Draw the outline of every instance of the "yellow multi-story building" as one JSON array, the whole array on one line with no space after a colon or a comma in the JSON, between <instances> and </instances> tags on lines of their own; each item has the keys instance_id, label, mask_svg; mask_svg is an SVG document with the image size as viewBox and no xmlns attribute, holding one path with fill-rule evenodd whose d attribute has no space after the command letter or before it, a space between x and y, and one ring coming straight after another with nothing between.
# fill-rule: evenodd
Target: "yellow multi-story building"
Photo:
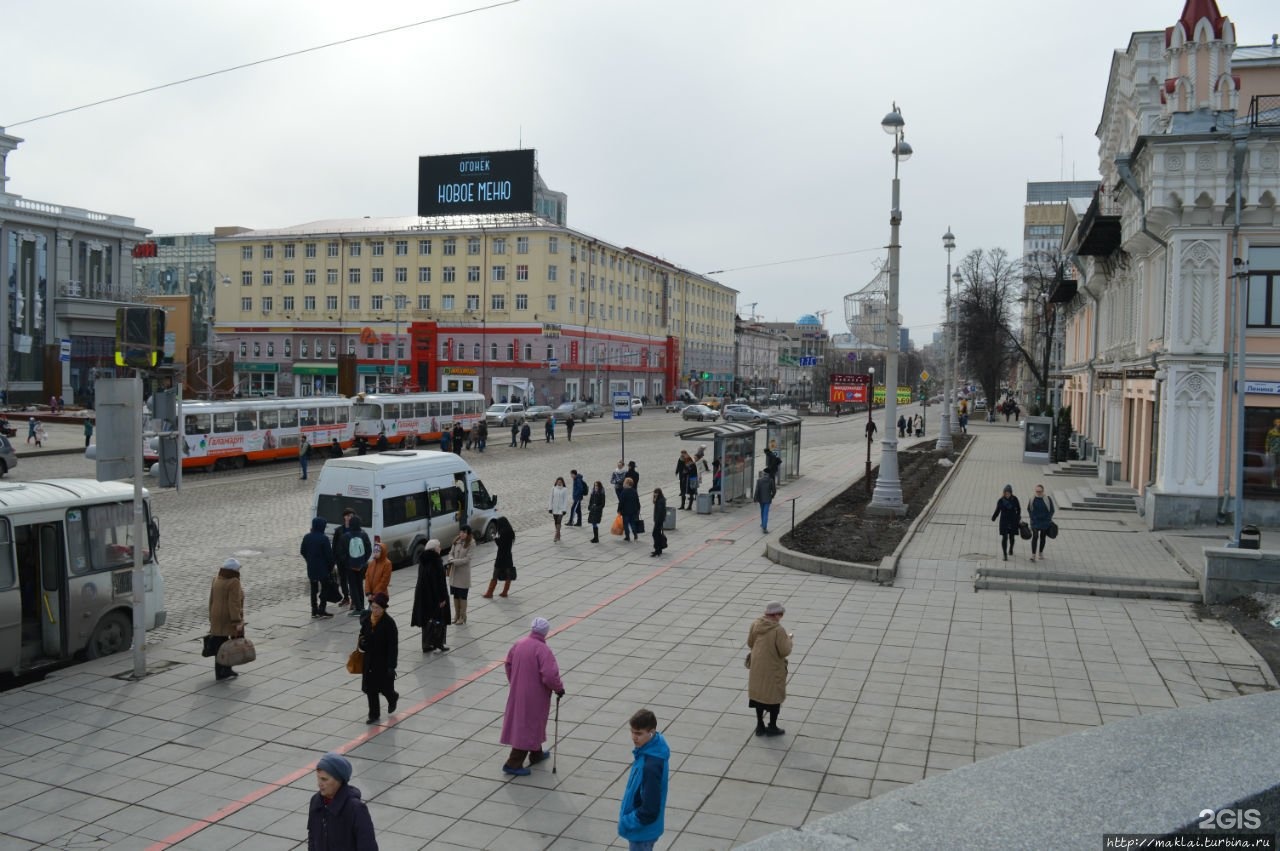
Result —
<instances>
[{"instance_id":1,"label":"yellow multi-story building","mask_svg":"<svg viewBox=\"0 0 1280 851\"><path fill-rule=\"evenodd\" d=\"M355 356L359 390L391 386L475 390L500 399L509 378L529 381L538 403L582 398L604 401L612 391L628 390L637 396L669 395L692 374L710 373L732 381L736 290L637 249L617 246L530 213L362 218L313 222L279 229L251 230L216 239L218 345L235 359L238 392L243 395L304 395L336 393L339 354Z\"/></svg>"}]
</instances>

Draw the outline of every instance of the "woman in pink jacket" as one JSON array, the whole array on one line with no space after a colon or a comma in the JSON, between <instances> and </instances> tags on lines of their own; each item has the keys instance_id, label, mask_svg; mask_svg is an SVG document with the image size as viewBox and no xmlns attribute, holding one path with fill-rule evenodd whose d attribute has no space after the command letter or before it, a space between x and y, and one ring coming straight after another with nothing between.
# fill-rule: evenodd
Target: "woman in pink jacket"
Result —
<instances>
[{"instance_id":1,"label":"woman in pink jacket","mask_svg":"<svg viewBox=\"0 0 1280 851\"><path fill-rule=\"evenodd\" d=\"M552 693L561 698L565 693L554 654L545 642L551 625L545 618L537 617L533 621L530 635L517 641L507 653L505 668L510 687L501 734L500 743L511 746L511 753L503 768L503 773L524 777L532 772L524 764L527 757L530 766L549 758L550 754L543 749Z\"/></svg>"}]
</instances>

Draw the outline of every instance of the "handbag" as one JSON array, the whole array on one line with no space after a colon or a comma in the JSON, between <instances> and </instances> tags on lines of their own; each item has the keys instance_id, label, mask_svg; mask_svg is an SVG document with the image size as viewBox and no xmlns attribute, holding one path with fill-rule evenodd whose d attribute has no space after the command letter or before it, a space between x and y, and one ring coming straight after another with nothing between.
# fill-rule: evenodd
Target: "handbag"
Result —
<instances>
[{"instance_id":1,"label":"handbag","mask_svg":"<svg viewBox=\"0 0 1280 851\"><path fill-rule=\"evenodd\" d=\"M1032 536L1029 525L1026 521L1022 521L1019 526L1019 535L1024 540L1029 540Z\"/></svg>"},{"instance_id":2,"label":"handbag","mask_svg":"<svg viewBox=\"0 0 1280 851\"><path fill-rule=\"evenodd\" d=\"M253 643L248 639L242 636L229 639L218 650L216 654L216 663L224 667L233 667L255 661L256 653Z\"/></svg>"},{"instance_id":3,"label":"handbag","mask_svg":"<svg viewBox=\"0 0 1280 851\"><path fill-rule=\"evenodd\" d=\"M1058 536L1059 530L1056 522L1051 521L1045 533L1049 539L1056 539Z\"/></svg>"},{"instance_id":4,"label":"handbag","mask_svg":"<svg viewBox=\"0 0 1280 851\"><path fill-rule=\"evenodd\" d=\"M346 665L346 670L351 674L362 674L364 670L364 651L357 648L350 653Z\"/></svg>"},{"instance_id":5,"label":"handbag","mask_svg":"<svg viewBox=\"0 0 1280 851\"><path fill-rule=\"evenodd\" d=\"M425 644L428 646L443 646L445 638L445 631L443 622L439 620L429 620L425 629Z\"/></svg>"},{"instance_id":6,"label":"handbag","mask_svg":"<svg viewBox=\"0 0 1280 851\"><path fill-rule=\"evenodd\" d=\"M320 595L322 602L327 603L336 603L340 602L342 598L342 594L338 586L336 579L331 571L329 576L321 580Z\"/></svg>"},{"instance_id":7,"label":"handbag","mask_svg":"<svg viewBox=\"0 0 1280 851\"><path fill-rule=\"evenodd\" d=\"M619 536L623 535L624 531L624 521L622 515L618 514L614 520L610 531L612 535Z\"/></svg>"},{"instance_id":8,"label":"handbag","mask_svg":"<svg viewBox=\"0 0 1280 851\"><path fill-rule=\"evenodd\" d=\"M748 651L745 657L744 662L744 667L750 670L751 664L751 651Z\"/></svg>"},{"instance_id":9,"label":"handbag","mask_svg":"<svg viewBox=\"0 0 1280 851\"><path fill-rule=\"evenodd\" d=\"M210 635L205 635L202 640L203 644L201 653L202 657L212 657L216 654L218 645L216 636Z\"/></svg>"},{"instance_id":10,"label":"handbag","mask_svg":"<svg viewBox=\"0 0 1280 851\"><path fill-rule=\"evenodd\" d=\"M639 533L643 533L645 530L645 525L643 519L636 518L633 522L633 531L638 534Z\"/></svg>"}]
</instances>

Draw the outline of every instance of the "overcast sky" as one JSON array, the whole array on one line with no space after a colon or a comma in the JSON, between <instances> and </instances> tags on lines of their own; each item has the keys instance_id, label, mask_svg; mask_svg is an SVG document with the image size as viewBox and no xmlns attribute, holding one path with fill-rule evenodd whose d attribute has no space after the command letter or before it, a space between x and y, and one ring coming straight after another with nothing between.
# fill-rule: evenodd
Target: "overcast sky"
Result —
<instances>
[{"instance_id":1,"label":"overcast sky","mask_svg":"<svg viewBox=\"0 0 1280 851\"><path fill-rule=\"evenodd\" d=\"M15 127L25 119L173 80L495 2L284 0L205 3L67 0L9 4L3 19L6 83L0 90L0 125L27 141L8 161L8 191L30 198L130 216L156 233L208 231L215 226L281 227L324 218L414 214L418 155L534 147L547 185L568 194L570 227L705 273L740 291L739 312L778 321L826 309L828 328L844 332L843 297L870 282L889 239L891 142L879 122L897 100L915 156L902 166L902 312L916 342L927 342L941 317L947 260L940 236L951 226L959 255L975 248L1021 250L1021 218L1027 180L1096 179L1098 126L1113 49L1124 49L1133 30L1160 30L1178 20L1184 0L1077 0L1073 2L889 0L527 0ZM1275 0L1220 0L1242 44L1267 44L1280 22Z\"/></svg>"}]
</instances>

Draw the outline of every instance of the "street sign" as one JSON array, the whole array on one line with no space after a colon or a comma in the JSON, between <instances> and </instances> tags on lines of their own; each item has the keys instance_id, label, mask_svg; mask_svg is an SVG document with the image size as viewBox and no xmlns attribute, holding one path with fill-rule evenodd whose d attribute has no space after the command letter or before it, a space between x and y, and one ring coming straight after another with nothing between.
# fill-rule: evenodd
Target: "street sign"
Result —
<instances>
[{"instance_id":1,"label":"street sign","mask_svg":"<svg viewBox=\"0 0 1280 851\"><path fill-rule=\"evenodd\" d=\"M930 376L927 370L923 370L920 375L921 381L928 381Z\"/></svg>"},{"instance_id":2,"label":"street sign","mask_svg":"<svg viewBox=\"0 0 1280 851\"><path fill-rule=\"evenodd\" d=\"M812 367L817 365L817 356L801 356L799 359L799 367Z\"/></svg>"},{"instance_id":3,"label":"street sign","mask_svg":"<svg viewBox=\"0 0 1280 851\"><path fill-rule=\"evenodd\" d=\"M847 355L847 360L851 362L856 362L858 358L858 352L849 352Z\"/></svg>"},{"instance_id":4,"label":"street sign","mask_svg":"<svg viewBox=\"0 0 1280 851\"><path fill-rule=\"evenodd\" d=\"M60 343L60 349L59 358L60 362L70 362L71 358L72 340L65 338L61 338Z\"/></svg>"},{"instance_id":5,"label":"street sign","mask_svg":"<svg viewBox=\"0 0 1280 851\"><path fill-rule=\"evenodd\" d=\"M628 391L614 391L612 397L612 403L613 419L618 420L630 420L632 415L631 406L631 393Z\"/></svg>"},{"instance_id":6,"label":"street sign","mask_svg":"<svg viewBox=\"0 0 1280 851\"><path fill-rule=\"evenodd\" d=\"M549 358L548 361L549 370L550 374L557 374L559 371L559 360L556 358Z\"/></svg>"}]
</instances>

